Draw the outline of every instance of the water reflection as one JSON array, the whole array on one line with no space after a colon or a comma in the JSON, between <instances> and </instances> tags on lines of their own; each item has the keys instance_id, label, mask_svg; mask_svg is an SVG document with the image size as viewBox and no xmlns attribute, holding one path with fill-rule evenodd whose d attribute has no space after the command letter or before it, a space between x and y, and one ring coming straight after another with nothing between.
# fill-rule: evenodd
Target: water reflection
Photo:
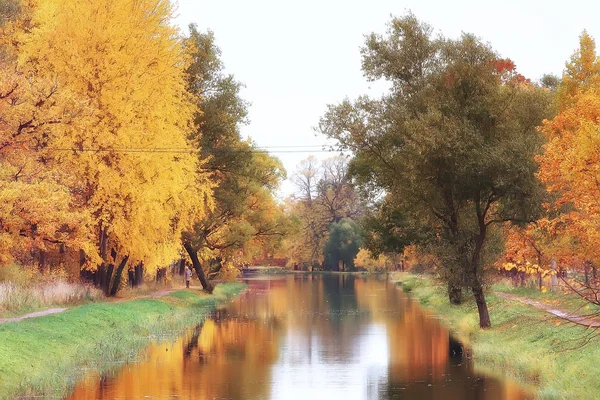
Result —
<instances>
[{"instance_id":1,"label":"water reflection","mask_svg":"<svg viewBox=\"0 0 600 400\"><path fill-rule=\"evenodd\" d=\"M112 377L89 377L76 388L70 399L163 398L175 396L186 399L476 399L492 400L529 398L514 384L475 374L460 353L460 345L450 339L448 332L393 286L377 280L351 276L294 275L282 278L249 280L249 292L173 344L154 344L148 350L147 361L126 367Z\"/></svg>"}]
</instances>

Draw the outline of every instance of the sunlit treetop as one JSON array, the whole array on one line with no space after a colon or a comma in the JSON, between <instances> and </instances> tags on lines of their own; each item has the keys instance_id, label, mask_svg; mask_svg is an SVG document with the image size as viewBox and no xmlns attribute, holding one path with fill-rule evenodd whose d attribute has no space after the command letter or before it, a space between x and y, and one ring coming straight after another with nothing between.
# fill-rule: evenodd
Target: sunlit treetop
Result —
<instances>
[{"instance_id":1,"label":"sunlit treetop","mask_svg":"<svg viewBox=\"0 0 600 400\"><path fill-rule=\"evenodd\" d=\"M112 0L69 2L54 0L29 0L23 3L30 16L16 38L20 68L41 78L55 81L61 87L69 90L87 104L86 114L79 116L77 129L67 130L49 139L55 160L74 177L70 190L78 195L81 205L89 209L98 227L107 233L110 244L121 256L130 255L132 260L144 260L148 268L169 262L178 255L180 231L190 222L190 214L201 217L211 196L211 185L187 137L192 125L195 106L186 89L185 72L187 57L177 29L171 23L173 10L170 2L165 0L154 1Z\"/></svg>"}]
</instances>

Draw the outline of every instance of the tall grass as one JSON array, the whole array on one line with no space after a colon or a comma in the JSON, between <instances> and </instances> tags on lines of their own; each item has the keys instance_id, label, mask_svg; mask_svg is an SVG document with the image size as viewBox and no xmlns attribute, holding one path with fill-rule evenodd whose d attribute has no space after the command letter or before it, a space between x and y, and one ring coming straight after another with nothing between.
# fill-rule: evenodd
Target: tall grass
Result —
<instances>
[{"instance_id":1,"label":"tall grass","mask_svg":"<svg viewBox=\"0 0 600 400\"><path fill-rule=\"evenodd\" d=\"M12 316L55 306L69 306L82 304L88 301L103 298L102 292L92 287L78 283L69 282L64 274L58 273L50 275L41 275L30 268L14 266L0 267L0 316Z\"/></svg>"}]
</instances>

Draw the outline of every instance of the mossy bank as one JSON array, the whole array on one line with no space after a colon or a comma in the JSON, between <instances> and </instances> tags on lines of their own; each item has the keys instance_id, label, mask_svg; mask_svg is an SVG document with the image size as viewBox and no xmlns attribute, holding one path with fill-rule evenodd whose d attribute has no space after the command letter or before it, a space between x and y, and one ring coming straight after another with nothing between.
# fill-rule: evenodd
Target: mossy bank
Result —
<instances>
[{"instance_id":1,"label":"mossy bank","mask_svg":"<svg viewBox=\"0 0 600 400\"><path fill-rule=\"evenodd\" d=\"M246 286L240 283L228 283L217 286L212 296L193 291L178 291L157 299L142 299L123 302L90 304L76 307L59 314L0 325L0 399L27 398L34 396L58 397L66 395L79 379L91 370L106 371L137 359L141 350L152 340L161 340L176 337L191 325L201 322L213 310L244 290Z\"/></svg>"},{"instance_id":2,"label":"mossy bank","mask_svg":"<svg viewBox=\"0 0 600 400\"><path fill-rule=\"evenodd\" d=\"M597 398L600 391L600 376L597 372L597 363L600 358L600 346L597 337L587 342L595 332L559 319L544 311L516 301L498 297L493 287L486 293L492 321L492 328L488 330L479 330L477 308L473 300L459 306L450 305L443 285L428 277L402 274L397 277L405 292L438 315L454 334L470 348L476 367L504 373L530 387L539 399L590 399Z\"/></svg>"}]
</instances>

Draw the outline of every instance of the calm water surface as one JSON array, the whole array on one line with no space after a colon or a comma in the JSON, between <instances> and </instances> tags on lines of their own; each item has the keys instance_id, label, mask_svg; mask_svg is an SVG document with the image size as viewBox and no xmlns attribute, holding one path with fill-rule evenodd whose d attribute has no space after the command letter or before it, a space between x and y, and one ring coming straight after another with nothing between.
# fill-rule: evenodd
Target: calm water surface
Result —
<instances>
[{"instance_id":1,"label":"calm water surface","mask_svg":"<svg viewBox=\"0 0 600 400\"><path fill-rule=\"evenodd\" d=\"M88 377L76 387L70 399L275 399L329 400L373 399L516 400L533 398L514 384L474 372L471 364L461 356L459 344L452 340L447 330L391 284L376 279L342 275L293 275L281 277L269 277L247 280L250 289L235 301L217 312L201 326L174 342L151 345L143 362L126 366L113 376Z\"/></svg>"}]
</instances>

